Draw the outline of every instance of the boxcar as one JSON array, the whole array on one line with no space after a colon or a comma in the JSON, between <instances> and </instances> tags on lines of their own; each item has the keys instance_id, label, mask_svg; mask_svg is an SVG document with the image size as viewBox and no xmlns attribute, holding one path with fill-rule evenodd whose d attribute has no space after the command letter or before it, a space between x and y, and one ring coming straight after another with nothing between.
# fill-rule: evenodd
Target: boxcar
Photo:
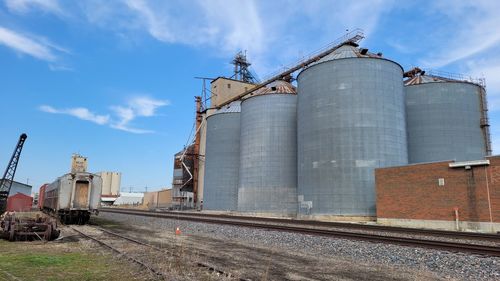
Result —
<instances>
[{"instance_id":1,"label":"boxcar","mask_svg":"<svg viewBox=\"0 0 500 281\"><path fill-rule=\"evenodd\" d=\"M100 176L89 173L80 172L78 173L70 173L62 176L45 188L43 202L43 209L57 215L63 223L68 224L76 223L81 224L87 223L92 212L97 213L100 205L100 199L102 184L102 180Z\"/></svg>"},{"instance_id":2,"label":"boxcar","mask_svg":"<svg viewBox=\"0 0 500 281\"><path fill-rule=\"evenodd\" d=\"M38 199L37 206L38 204L38 209L43 210L43 204L45 192L45 190L48 185L49 184L44 184L40 187L39 192Z\"/></svg>"}]
</instances>

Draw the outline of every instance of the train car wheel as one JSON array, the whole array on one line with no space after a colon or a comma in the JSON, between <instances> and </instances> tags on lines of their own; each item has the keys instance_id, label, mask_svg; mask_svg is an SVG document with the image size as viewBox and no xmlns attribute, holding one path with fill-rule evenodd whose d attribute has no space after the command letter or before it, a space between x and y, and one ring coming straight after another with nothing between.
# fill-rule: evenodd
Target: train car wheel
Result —
<instances>
[{"instance_id":1,"label":"train car wheel","mask_svg":"<svg viewBox=\"0 0 500 281\"><path fill-rule=\"evenodd\" d=\"M10 223L9 240L10 241L15 241L15 222L11 221Z\"/></svg>"},{"instance_id":2,"label":"train car wheel","mask_svg":"<svg viewBox=\"0 0 500 281\"><path fill-rule=\"evenodd\" d=\"M44 239L47 241L50 241L51 236L52 232L52 226L49 222L47 225L47 228L44 235Z\"/></svg>"}]
</instances>

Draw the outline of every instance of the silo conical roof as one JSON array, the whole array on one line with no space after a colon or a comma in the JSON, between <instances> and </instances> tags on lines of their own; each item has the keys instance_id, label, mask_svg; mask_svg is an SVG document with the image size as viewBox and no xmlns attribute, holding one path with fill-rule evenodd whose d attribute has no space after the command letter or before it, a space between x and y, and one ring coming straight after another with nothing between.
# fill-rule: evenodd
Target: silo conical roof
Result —
<instances>
[{"instance_id":1,"label":"silo conical roof","mask_svg":"<svg viewBox=\"0 0 500 281\"><path fill-rule=\"evenodd\" d=\"M296 94L296 88L291 84L290 83L283 80L276 80L265 87L261 88L258 90L243 98L243 100L247 99L251 97L269 94Z\"/></svg>"},{"instance_id":2,"label":"silo conical roof","mask_svg":"<svg viewBox=\"0 0 500 281\"><path fill-rule=\"evenodd\" d=\"M416 75L416 76L409 79L405 81L405 85L415 85L427 83L452 82L456 82L460 80L457 80L451 79L438 76L430 75Z\"/></svg>"},{"instance_id":3,"label":"silo conical roof","mask_svg":"<svg viewBox=\"0 0 500 281\"><path fill-rule=\"evenodd\" d=\"M215 112L214 113L214 114L225 113L237 113L241 112L241 101L237 100L239 101L234 101L222 107Z\"/></svg>"},{"instance_id":4,"label":"silo conical roof","mask_svg":"<svg viewBox=\"0 0 500 281\"><path fill-rule=\"evenodd\" d=\"M348 43L347 43L336 49L329 54L319 60L311 65L313 65L324 62L329 61L340 59L350 58L371 57L373 57L378 58L382 56L372 53L369 53L365 48L366 52L362 53L360 49L356 46L352 44Z\"/></svg>"},{"instance_id":5,"label":"silo conical roof","mask_svg":"<svg viewBox=\"0 0 500 281\"><path fill-rule=\"evenodd\" d=\"M266 94L296 94L296 90L295 87L288 82L281 80L276 80L268 85L268 86L264 88L264 90L258 93L259 95Z\"/></svg>"}]
</instances>

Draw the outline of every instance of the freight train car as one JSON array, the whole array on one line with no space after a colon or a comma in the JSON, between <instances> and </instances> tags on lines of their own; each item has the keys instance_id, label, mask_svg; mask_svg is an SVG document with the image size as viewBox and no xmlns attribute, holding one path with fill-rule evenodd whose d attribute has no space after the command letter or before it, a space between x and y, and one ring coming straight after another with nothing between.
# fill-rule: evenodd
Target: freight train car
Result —
<instances>
[{"instance_id":1,"label":"freight train car","mask_svg":"<svg viewBox=\"0 0 500 281\"><path fill-rule=\"evenodd\" d=\"M81 224L87 223L92 212L97 213L100 205L100 199L102 184L102 180L100 176L94 174L83 172L77 172L64 175L45 187L42 206L44 210L58 216L63 223L68 224L76 223Z\"/></svg>"},{"instance_id":2,"label":"freight train car","mask_svg":"<svg viewBox=\"0 0 500 281\"><path fill-rule=\"evenodd\" d=\"M39 210L43 210L43 205L45 194L45 190L48 185L49 184L43 184L40 188L39 190L38 199L37 205Z\"/></svg>"}]
</instances>

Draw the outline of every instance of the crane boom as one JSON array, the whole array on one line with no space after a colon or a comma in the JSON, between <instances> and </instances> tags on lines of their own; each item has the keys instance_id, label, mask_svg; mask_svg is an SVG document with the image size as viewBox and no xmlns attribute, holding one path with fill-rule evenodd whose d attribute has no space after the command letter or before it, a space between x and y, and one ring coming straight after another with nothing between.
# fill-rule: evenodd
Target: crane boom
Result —
<instances>
[{"instance_id":1,"label":"crane boom","mask_svg":"<svg viewBox=\"0 0 500 281\"><path fill-rule=\"evenodd\" d=\"M0 214L6 210L7 204L7 199L9 195L12 184L17 167L21 152L25 141L28 136L24 133L20 135L19 140L13 153L3 176L0 180Z\"/></svg>"}]
</instances>

